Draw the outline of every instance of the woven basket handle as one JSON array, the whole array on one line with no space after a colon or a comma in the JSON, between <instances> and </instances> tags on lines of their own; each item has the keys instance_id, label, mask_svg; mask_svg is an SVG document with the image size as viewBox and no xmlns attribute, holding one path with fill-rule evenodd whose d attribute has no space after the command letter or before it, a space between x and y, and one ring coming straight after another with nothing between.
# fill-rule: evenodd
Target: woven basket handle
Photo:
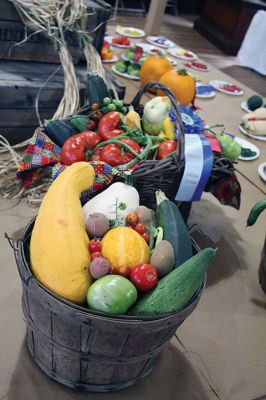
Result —
<instances>
[{"instance_id":1,"label":"woven basket handle","mask_svg":"<svg viewBox=\"0 0 266 400\"><path fill-rule=\"evenodd\" d=\"M171 103L175 113L176 117L176 122L179 134L179 145L178 162L184 162L184 152L185 136L182 118L177 103L175 96L171 90L166 86L162 84L155 81L150 81L144 85L138 92L134 98L132 102L132 107L137 108L143 95L144 94L151 89L162 90L168 97Z\"/></svg>"}]
</instances>

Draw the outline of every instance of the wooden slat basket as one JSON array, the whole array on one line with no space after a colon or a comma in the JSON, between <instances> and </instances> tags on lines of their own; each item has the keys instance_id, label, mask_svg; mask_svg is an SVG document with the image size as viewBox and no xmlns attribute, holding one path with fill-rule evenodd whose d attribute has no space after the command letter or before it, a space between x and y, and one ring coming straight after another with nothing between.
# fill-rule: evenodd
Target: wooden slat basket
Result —
<instances>
[{"instance_id":1,"label":"wooden slat basket","mask_svg":"<svg viewBox=\"0 0 266 400\"><path fill-rule=\"evenodd\" d=\"M31 234L34 223L34 218L25 229L20 239L14 247L15 256L23 288L22 306L27 325L27 342L29 350L35 362L49 377L73 389L88 392L105 392L119 390L132 385L146 377L157 363L160 353L173 336L176 330L195 308L199 301L205 283L204 281L198 291L190 301L181 311L160 317L111 316L90 310L84 306L78 306L61 298L44 287L35 279L30 270L29 255L29 246ZM198 248L194 244L195 252Z\"/></svg>"}]
</instances>

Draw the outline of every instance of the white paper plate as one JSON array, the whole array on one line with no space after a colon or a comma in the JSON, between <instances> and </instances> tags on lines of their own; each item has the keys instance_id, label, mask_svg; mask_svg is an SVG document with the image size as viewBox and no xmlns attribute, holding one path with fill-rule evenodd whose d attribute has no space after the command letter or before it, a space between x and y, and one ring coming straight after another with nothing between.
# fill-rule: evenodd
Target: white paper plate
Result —
<instances>
[{"instance_id":1,"label":"white paper plate","mask_svg":"<svg viewBox=\"0 0 266 400\"><path fill-rule=\"evenodd\" d=\"M222 85L234 85L233 83L224 81L217 80L213 80L209 82L209 84L219 91L226 94L235 96L239 96L244 94L244 91L242 89L238 92L231 92L227 91L222 88Z\"/></svg>"},{"instance_id":2,"label":"white paper plate","mask_svg":"<svg viewBox=\"0 0 266 400\"><path fill-rule=\"evenodd\" d=\"M114 55L112 59L106 60L102 60L103 63L112 63L118 61L118 56L116 55Z\"/></svg>"},{"instance_id":3,"label":"white paper plate","mask_svg":"<svg viewBox=\"0 0 266 400\"><path fill-rule=\"evenodd\" d=\"M216 91L214 89L210 92L205 94L197 94L197 87L201 87L203 86L210 87L210 85L204 84L196 83L196 97L199 98L206 98L206 99L215 97L216 95Z\"/></svg>"},{"instance_id":4,"label":"white paper plate","mask_svg":"<svg viewBox=\"0 0 266 400\"><path fill-rule=\"evenodd\" d=\"M266 162L263 162L263 163L259 165L258 169L258 173L261 178L266 182Z\"/></svg>"},{"instance_id":5,"label":"white paper plate","mask_svg":"<svg viewBox=\"0 0 266 400\"><path fill-rule=\"evenodd\" d=\"M189 64L191 63L187 63L186 65L185 63L185 67L189 68L202 72L209 72L209 69L207 65L207 64L202 63L198 63L204 65L208 68L205 69L200 68L195 65L194 66L192 62L190 66Z\"/></svg>"},{"instance_id":6,"label":"white paper plate","mask_svg":"<svg viewBox=\"0 0 266 400\"><path fill-rule=\"evenodd\" d=\"M148 36L146 39L147 41L155 46L158 46L164 48L168 48L175 47L176 45L175 43L162 36ZM161 44L160 41L158 44L158 40L162 39L160 40L162 40Z\"/></svg>"},{"instance_id":7,"label":"white paper plate","mask_svg":"<svg viewBox=\"0 0 266 400\"><path fill-rule=\"evenodd\" d=\"M249 109L247 103L247 101L242 101L241 103L241 107L244 111L248 113L248 112L252 112L253 111Z\"/></svg>"},{"instance_id":8,"label":"white paper plate","mask_svg":"<svg viewBox=\"0 0 266 400\"><path fill-rule=\"evenodd\" d=\"M260 157L260 152L259 148L252 143L242 138L236 136L235 135L234 140L241 145L241 147L250 149L251 151L255 151L257 154L251 157L245 157L239 156L240 161L241 160L248 161L254 160Z\"/></svg>"},{"instance_id":9,"label":"white paper plate","mask_svg":"<svg viewBox=\"0 0 266 400\"><path fill-rule=\"evenodd\" d=\"M257 136L252 134L245 129L242 125L238 125L239 128L241 132L250 137L254 139L262 141L266 141L266 135L262 136L261 134L261 136Z\"/></svg>"},{"instance_id":10,"label":"white paper plate","mask_svg":"<svg viewBox=\"0 0 266 400\"><path fill-rule=\"evenodd\" d=\"M104 40L111 44L112 44L112 42L113 36L110 36L108 35L104 37Z\"/></svg>"},{"instance_id":11,"label":"white paper plate","mask_svg":"<svg viewBox=\"0 0 266 400\"><path fill-rule=\"evenodd\" d=\"M125 73L120 72L116 70L115 66L114 64L111 68L113 72L122 77L129 79L136 80L140 80L140 77L135 76Z\"/></svg>"},{"instance_id":12,"label":"white paper plate","mask_svg":"<svg viewBox=\"0 0 266 400\"><path fill-rule=\"evenodd\" d=\"M115 32L122 36L126 36L132 38L140 38L145 36L146 35L144 31L140 29L132 27L127 27L117 26ZM137 34L133 34L134 31Z\"/></svg>"},{"instance_id":13,"label":"white paper plate","mask_svg":"<svg viewBox=\"0 0 266 400\"><path fill-rule=\"evenodd\" d=\"M172 56L181 59L181 60L190 61L196 60L197 58L196 54L190 51L184 49L182 48L177 47L169 49L168 50L167 52ZM191 54L191 57L187 57L184 53L185 52L187 52Z\"/></svg>"}]
</instances>

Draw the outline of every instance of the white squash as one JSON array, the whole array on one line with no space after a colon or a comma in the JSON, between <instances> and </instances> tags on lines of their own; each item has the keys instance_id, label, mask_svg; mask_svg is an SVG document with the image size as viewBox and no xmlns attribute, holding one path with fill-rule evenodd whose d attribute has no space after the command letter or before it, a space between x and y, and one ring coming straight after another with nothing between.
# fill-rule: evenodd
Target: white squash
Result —
<instances>
[{"instance_id":1,"label":"white squash","mask_svg":"<svg viewBox=\"0 0 266 400\"><path fill-rule=\"evenodd\" d=\"M117 182L108 187L108 188L87 202L83 207L84 220L86 221L91 214L96 213L101 213L105 215L110 221L115 220L121 223L125 219L126 215L134 211L139 205L139 195L136 189L129 185L119 182Z\"/></svg>"}]
</instances>

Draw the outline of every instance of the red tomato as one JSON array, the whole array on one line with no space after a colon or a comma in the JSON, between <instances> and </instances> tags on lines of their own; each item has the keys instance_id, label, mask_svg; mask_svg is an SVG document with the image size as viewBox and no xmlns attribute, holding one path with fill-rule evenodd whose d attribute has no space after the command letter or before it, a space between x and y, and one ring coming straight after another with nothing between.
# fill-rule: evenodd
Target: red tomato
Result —
<instances>
[{"instance_id":1,"label":"red tomato","mask_svg":"<svg viewBox=\"0 0 266 400\"><path fill-rule=\"evenodd\" d=\"M158 278L157 270L151 265L142 263L143 264L139 264L132 269L131 268L130 277L131 282L135 285L138 290L144 292L148 291L154 287L157 284Z\"/></svg>"},{"instance_id":2,"label":"red tomato","mask_svg":"<svg viewBox=\"0 0 266 400\"><path fill-rule=\"evenodd\" d=\"M98 111L94 113L91 118L92 118L94 122L96 122L100 121L101 117L102 119L103 113L100 111Z\"/></svg>"},{"instance_id":3,"label":"red tomato","mask_svg":"<svg viewBox=\"0 0 266 400\"><path fill-rule=\"evenodd\" d=\"M86 126L88 130L92 130L95 129L96 125L95 121L91 120L89 120L86 124Z\"/></svg>"},{"instance_id":4,"label":"red tomato","mask_svg":"<svg viewBox=\"0 0 266 400\"><path fill-rule=\"evenodd\" d=\"M158 146L157 153L157 159L160 160L162 159L171 153L176 150L177 146L177 142L174 140L166 140Z\"/></svg>"},{"instance_id":5,"label":"red tomato","mask_svg":"<svg viewBox=\"0 0 266 400\"><path fill-rule=\"evenodd\" d=\"M76 162L81 161L86 161L86 151L93 148L101 142L101 137L94 132L90 131L86 131L81 133L74 135L69 138L64 142L61 152L61 162L65 165L70 165Z\"/></svg>"},{"instance_id":6,"label":"red tomato","mask_svg":"<svg viewBox=\"0 0 266 400\"><path fill-rule=\"evenodd\" d=\"M108 132L105 135L104 134L105 138L104 140L108 140L113 138L124 133L124 131L120 129L116 129L112 130Z\"/></svg>"},{"instance_id":7,"label":"red tomato","mask_svg":"<svg viewBox=\"0 0 266 400\"><path fill-rule=\"evenodd\" d=\"M135 227L134 229L141 235L145 233L146 231L146 226L142 223L138 223Z\"/></svg>"},{"instance_id":8,"label":"red tomato","mask_svg":"<svg viewBox=\"0 0 266 400\"><path fill-rule=\"evenodd\" d=\"M131 152L126 149L122 149L123 145L112 144L110 143L103 147L101 153L100 157L102 161L112 166L122 165L125 164L131 160L136 157ZM140 149L138 144L132 140L124 138L119 140L122 142L130 146L138 153L140 152Z\"/></svg>"},{"instance_id":9,"label":"red tomato","mask_svg":"<svg viewBox=\"0 0 266 400\"><path fill-rule=\"evenodd\" d=\"M91 106L91 110L94 111L100 109L100 104L96 103L93 103Z\"/></svg>"},{"instance_id":10,"label":"red tomato","mask_svg":"<svg viewBox=\"0 0 266 400\"><path fill-rule=\"evenodd\" d=\"M142 234L143 239L144 239L148 244L150 240L150 236L149 233L145 232Z\"/></svg>"},{"instance_id":11,"label":"red tomato","mask_svg":"<svg viewBox=\"0 0 266 400\"><path fill-rule=\"evenodd\" d=\"M101 241L99 240L91 240L89 244L89 249L90 253L99 252L101 251L102 247Z\"/></svg>"},{"instance_id":12,"label":"red tomato","mask_svg":"<svg viewBox=\"0 0 266 400\"><path fill-rule=\"evenodd\" d=\"M134 140L126 138L123 138L119 140L129 146L139 154L140 154L140 147ZM132 154L129 150L125 149L125 153L123 155L123 164L124 164L135 158L134 154Z\"/></svg>"},{"instance_id":13,"label":"red tomato","mask_svg":"<svg viewBox=\"0 0 266 400\"><path fill-rule=\"evenodd\" d=\"M131 227L135 227L138 222L139 219L137 214L134 213L130 213L126 216L125 221L126 226Z\"/></svg>"},{"instance_id":14,"label":"red tomato","mask_svg":"<svg viewBox=\"0 0 266 400\"><path fill-rule=\"evenodd\" d=\"M108 134L108 132L112 131L120 127L121 121L120 119L121 113L116 111L111 111L103 116L99 122L98 129L98 133L103 140L107 140L109 139Z\"/></svg>"},{"instance_id":15,"label":"red tomato","mask_svg":"<svg viewBox=\"0 0 266 400\"><path fill-rule=\"evenodd\" d=\"M123 163L123 157L120 148L114 144L109 144L105 146L102 149L100 157L101 161L102 161L112 166L122 165Z\"/></svg>"},{"instance_id":16,"label":"red tomato","mask_svg":"<svg viewBox=\"0 0 266 400\"><path fill-rule=\"evenodd\" d=\"M96 252L92 252L91 255L91 260L93 260L97 258L103 258L103 256L101 252L99 251L94 251Z\"/></svg>"}]
</instances>

